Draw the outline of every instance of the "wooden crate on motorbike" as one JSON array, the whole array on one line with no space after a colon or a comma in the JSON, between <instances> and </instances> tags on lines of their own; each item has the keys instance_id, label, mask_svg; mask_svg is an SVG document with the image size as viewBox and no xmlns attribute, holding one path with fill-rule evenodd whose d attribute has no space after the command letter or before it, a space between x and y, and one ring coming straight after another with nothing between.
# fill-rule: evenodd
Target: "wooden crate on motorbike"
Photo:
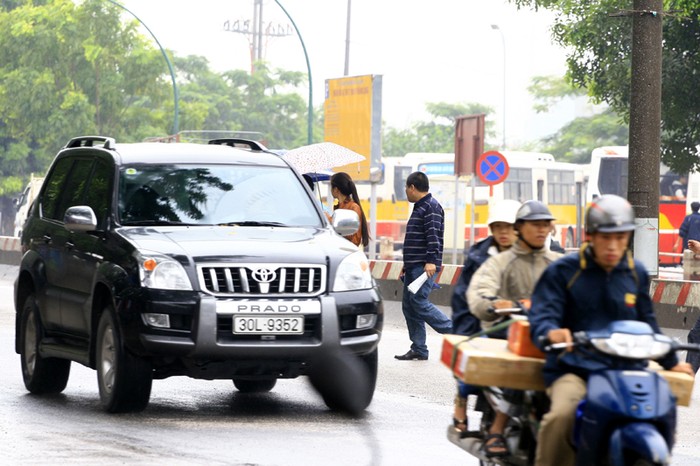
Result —
<instances>
[{"instance_id":1,"label":"wooden crate on motorbike","mask_svg":"<svg viewBox=\"0 0 700 466\"><path fill-rule=\"evenodd\" d=\"M545 390L542 373L545 359L521 356L510 351L506 340L483 338L477 338L470 340L465 336L445 334L443 338L441 361L452 370L454 376L470 384L485 386L494 386L525 390ZM694 379L686 374L662 370L658 364L651 362L650 368L657 370L664 376L677 399L677 404L681 406L689 406L693 388Z\"/></svg>"}]
</instances>

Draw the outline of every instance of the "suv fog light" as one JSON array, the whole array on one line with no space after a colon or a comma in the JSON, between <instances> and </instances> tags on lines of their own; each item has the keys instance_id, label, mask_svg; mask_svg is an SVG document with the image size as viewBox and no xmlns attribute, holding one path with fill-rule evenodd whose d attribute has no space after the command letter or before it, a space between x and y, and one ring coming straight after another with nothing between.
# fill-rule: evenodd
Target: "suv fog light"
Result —
<instances>
[{"instance_id":1,"label":"suv fog light","mask_svg":"<svg viewBox=\"0 0 700 466\"><path fill-rule=\"evenodd\" d=\"M358 315L356 319L356 328L358 329L371 328L375 326L377 317L376 314L366 314L364 315Z\"/></svg>"},{"instance_id":2,"label":"suv fog light","mask_svg":"<svg viewBox=\"0 0 700 466\"><path fill-rule=\"evenodd\" d=\"M170 328L170 322L168 314L153 313L144 313L142 315L145 323L151 327L164 328Z\"/></svg>"}]
</instances>

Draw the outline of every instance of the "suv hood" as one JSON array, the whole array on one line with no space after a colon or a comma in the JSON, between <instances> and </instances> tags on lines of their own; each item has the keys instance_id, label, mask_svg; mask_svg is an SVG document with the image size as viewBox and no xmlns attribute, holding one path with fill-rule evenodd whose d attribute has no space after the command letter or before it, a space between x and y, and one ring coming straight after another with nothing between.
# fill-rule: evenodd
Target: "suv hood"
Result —
<instances>
[{"instance_id":1,"label":"suv hood","mask_svg":"<svg viewBox=\"0 0 700 466\"><path fill-rule=\"evenodd\" d=\"M266 258L274 258L276 262L299 262L324 263L331 252L337 255L339 250L348 254L357 251L357 247L342 237L327 229L293 227L125 227L119 229L119 233L129 241L138 250L151 251L173 256L185 255L196 261L228 261L233 258L237 261L255 260L264 262Z\"/></svg>"}]
</instances>

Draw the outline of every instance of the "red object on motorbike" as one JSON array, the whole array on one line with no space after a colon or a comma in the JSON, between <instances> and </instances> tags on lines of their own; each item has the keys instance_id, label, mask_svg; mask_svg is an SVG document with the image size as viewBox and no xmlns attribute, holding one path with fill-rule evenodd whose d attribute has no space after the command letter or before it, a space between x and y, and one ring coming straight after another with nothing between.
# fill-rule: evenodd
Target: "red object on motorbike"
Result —
<instances>
[{"instance_id":1,"label":"red object on motorbike","mask_svg":"<svg viewBox=\"0 0 700 466\"><path fill-rule=\"evenodd\" d=\"M516 321L508 328L508 349L512 352L518 355L528 357L539 358L543 359L545 357L544 353L535 346L530 337L530 326L528 321Z\"/></svg>"}]
</instances>

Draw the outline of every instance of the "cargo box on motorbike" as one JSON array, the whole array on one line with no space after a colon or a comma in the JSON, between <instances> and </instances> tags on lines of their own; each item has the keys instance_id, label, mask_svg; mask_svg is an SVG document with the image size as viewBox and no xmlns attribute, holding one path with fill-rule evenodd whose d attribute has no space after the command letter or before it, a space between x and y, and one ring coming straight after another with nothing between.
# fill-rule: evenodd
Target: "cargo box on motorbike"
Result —
<instances>
[{"instance_id":1,"label":"cargo box on motorbike","mask_svg":"<svg viewBox=\"0 0 700 466\"><path fill-rule=\"evenodd\" d=\"M526 390L545 390L544 382L542 374L544 359L517 355L508 349L508 341L490 338L475 338L470 340L466 336L448 334L443 336L443 344L441 356L441 362L451 369L455 377L469 384ZM658 371L664 376L677 399L677 405L682 406L689 406L693 388L694 379L687 374L662 370L658 364L652 362L649 367Z\"/></svg>"},{"instance_id":2,"label":"cargo box on motorbike","mask_svg":"<svg viewBox=\"0 0 700 466\"><path fill-rule=\"evenodd\" d=\"M544 353L535 346L530 337L530 325L528 321L522 320L524 321L517 321L510 325L508 329L508 349L514 353L521 356L532 357L541 359L545 357Z\"/></svg>"}]
</instances>

